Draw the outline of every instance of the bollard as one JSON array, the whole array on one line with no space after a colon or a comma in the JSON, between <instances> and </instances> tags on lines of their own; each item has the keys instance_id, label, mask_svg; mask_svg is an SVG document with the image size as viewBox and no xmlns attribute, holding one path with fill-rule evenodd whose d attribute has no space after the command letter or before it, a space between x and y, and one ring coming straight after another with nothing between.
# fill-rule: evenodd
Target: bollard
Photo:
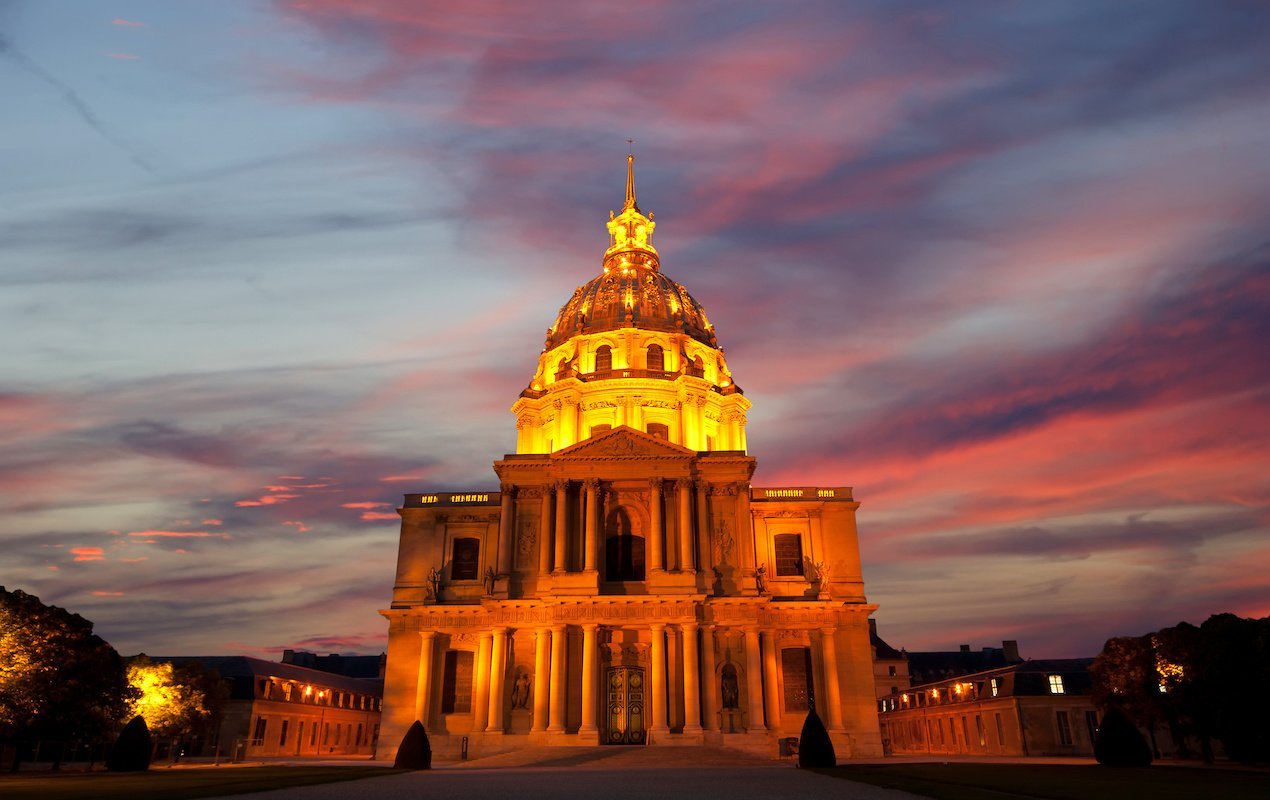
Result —
<instances>
[{"instance_id":1,"label":"bollard","mask_svg":"<svg viewBox=\"0 0 1270 800\"><path fill-rule=\"evenodd\" d=\"M469 740L467 736L463 736L461 740L461 755L460 753L461 760L467 760L468 756L468 746Z\"/></svg>"}]
</instances>

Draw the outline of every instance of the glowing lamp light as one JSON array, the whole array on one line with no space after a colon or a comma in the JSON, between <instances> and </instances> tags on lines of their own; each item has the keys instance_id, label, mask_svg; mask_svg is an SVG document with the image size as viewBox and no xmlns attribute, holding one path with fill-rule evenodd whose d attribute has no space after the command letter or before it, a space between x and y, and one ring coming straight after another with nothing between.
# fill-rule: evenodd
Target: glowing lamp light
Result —
<instances>
[{"instance_id":1,"label":"glowing lamp light","mask_svg":"<svg viewBox=\"0 0 1270 800\"><path fill-rule=\"evenodd\" d=\"M938 700L940 696L940 693L938 689L934 689L931 693L932 698Z\"/></svg>"}]
</instances>

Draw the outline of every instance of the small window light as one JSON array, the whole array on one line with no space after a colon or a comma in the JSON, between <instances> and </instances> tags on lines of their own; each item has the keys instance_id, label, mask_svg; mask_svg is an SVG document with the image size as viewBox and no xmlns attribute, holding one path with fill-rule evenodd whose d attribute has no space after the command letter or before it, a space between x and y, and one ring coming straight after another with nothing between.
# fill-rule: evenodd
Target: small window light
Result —
<instances>
[{"instance_id":1,"label":"small window light","mask_svg":"<svg viewBox=\"0 0 1270 800\"><path fill-rule=\"evenodd\" d=\"M1049 689L1051 694L1065 694L1062 676L1057 674L1048 676Z\"/></svg>"}]
</instances>

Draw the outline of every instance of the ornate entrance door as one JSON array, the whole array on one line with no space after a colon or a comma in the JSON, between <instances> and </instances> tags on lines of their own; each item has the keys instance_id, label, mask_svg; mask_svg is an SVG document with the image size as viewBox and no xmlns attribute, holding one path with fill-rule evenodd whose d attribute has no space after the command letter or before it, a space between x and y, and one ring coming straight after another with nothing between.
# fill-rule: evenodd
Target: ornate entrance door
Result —
<instances>
[{"instance_id":1,"label":"ornate entrance door","mask_svg":"<svg viewBox=\"0 0 1270 800\"><path fill-rule=\"evenodd\" d=\"M606 716L607 726L605 744L642 744L645 740L645 692L644 669L636 667L621 666L608 668Z\"/></svg>"}]
</instances>

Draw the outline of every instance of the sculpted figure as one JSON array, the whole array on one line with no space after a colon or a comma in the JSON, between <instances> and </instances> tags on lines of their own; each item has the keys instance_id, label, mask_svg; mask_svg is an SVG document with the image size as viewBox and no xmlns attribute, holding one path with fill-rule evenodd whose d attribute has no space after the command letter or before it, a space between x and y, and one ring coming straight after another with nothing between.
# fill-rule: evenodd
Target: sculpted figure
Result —
<instances>
[{"instance_id":1,"label":"sculpted figure","mask_svg":"<svg viewBox=\"0 0 1270 800\"><path fill-rule=\"evenodd\" d=\"M427 579L430 589L432 602L440 602L440 587L441 577L437 569L434 566L430 571Z\"/></svg>"},{"instance_id":2,"label":"sculpted figure","mask_svg":"<svg viewBox=\"0 0 1270 800\"><path fill-rule=\"evenodd\" d=\"M767 593L766 584L766 565L759 565L755 572L755 580L757 592L761 595Z\"/></svg>"},{"instance_id":3,"label":"sculpted figure","mask_svg":"<svg viewBox=\"0 0 1270 800\"><path fill-rule=\"evenodd\" d=\"M519 671L514 683L511 700L513 709L527 709L529 700L531 680L527 672Z\"/></svg>"}]
</instances>

